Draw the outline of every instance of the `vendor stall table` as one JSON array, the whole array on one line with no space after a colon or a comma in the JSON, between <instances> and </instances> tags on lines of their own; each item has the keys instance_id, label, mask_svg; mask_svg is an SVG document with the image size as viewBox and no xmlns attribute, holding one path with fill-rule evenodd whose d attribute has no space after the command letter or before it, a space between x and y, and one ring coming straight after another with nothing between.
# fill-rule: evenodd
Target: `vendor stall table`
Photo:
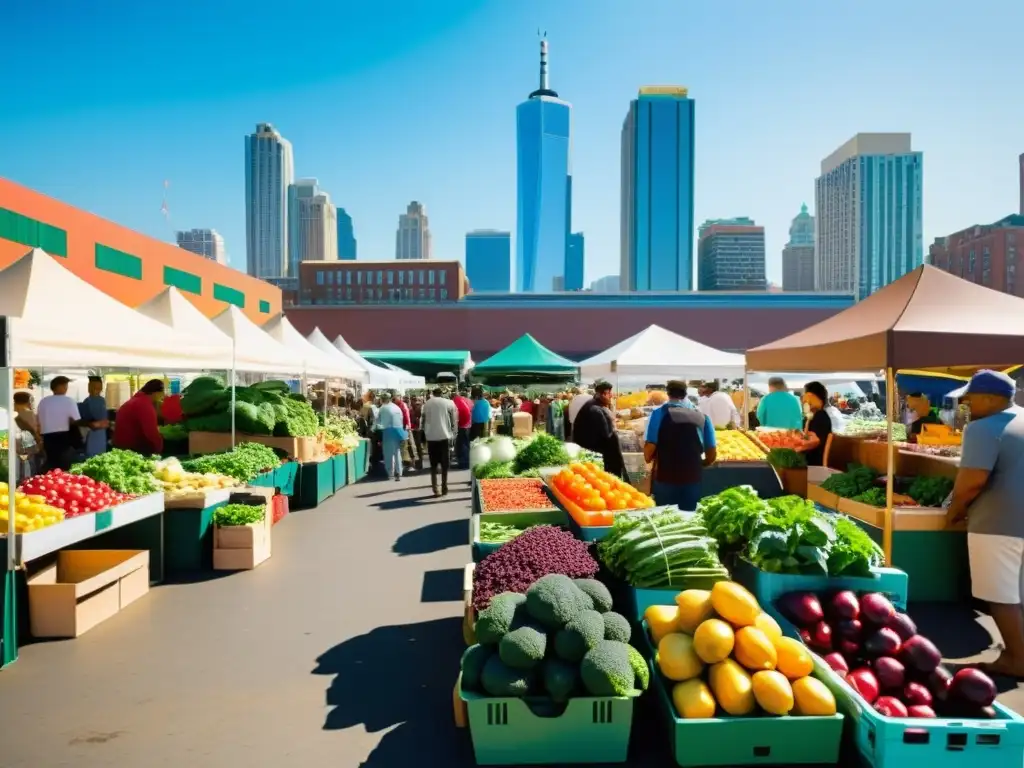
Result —
<instances>
[{"instance_id":1,"label":"vendor stall table","mask_svg":"<svg viewBox=\"0 0 1024 768\"><path fill-rule=\"evenodd\" d=\"M297 503L300 508L310 508L318 506L334 494L335 484L333 458L328 458L322 461L301 463L298 469L297 494L290 494L297 497Z\"/></svg>"},{"instance_id":2,"label":"vendor stall table","mask_svg":"<svg viewBox=\"0 0 1024 768\"><path fill-rule=\"evenodd\" d=\"M761 498L774 498L783 494L783 490L776 472L766 461L752 461L750 462L721 462L703 469L702 478L702 497L718 494L727 489L742 485L751 485Z\"/></svg>"}]
</instances>

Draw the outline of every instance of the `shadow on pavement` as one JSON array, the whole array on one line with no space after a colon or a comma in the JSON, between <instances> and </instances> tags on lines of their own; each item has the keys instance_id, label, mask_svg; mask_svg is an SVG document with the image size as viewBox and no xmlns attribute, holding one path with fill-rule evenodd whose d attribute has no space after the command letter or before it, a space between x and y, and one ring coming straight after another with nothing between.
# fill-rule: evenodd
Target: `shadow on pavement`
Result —
<instances>
[{"instance_id":1,"label":"shadow on pavement","mask_svg":"<svg viewBox=\"0 0 1024 768\"><path fill-rule=\"evenodd\" d=\"M425 603L463 601L463 591L464 569L459 568L428 571L424 572L420 602Z\"/></svg>"},{"instance_id":2,"label":"shadow on pavement","mask_svg":"<svg viewBox=\"0 0 1024 768\"><path fill-rule=\"evenodd\" d=\"M459 498L454 498L450 495L446 497L434 498L429 486L421 495L411 498L388 500L372 504L372 506L385 511L421 507L442 504L446 504L453 501L465 501L465 499Z\"/></svg>"},{"instance_id":3,"label":"shadow on pavement","mask_svg":"<svg viewBox=\"0 0 1024 768\"><path fill-rule=\"evenodd\" d=\"M402 534L395 542L392 548L392 552L401 556L428 554L455 547L469 545L468 523L463 519L448 521L433 523Z\"/></svg>"},{"instance_id":4,"label":"shadow on pavement","mask_svg":"<svg viewBox=\"0 0 1024 768\"><path fill-rule=\"evenodd\" d=\"M467 733L454 728L452 691L464 647L459 616L408 625L381 627L337 645L319 657L313 673L334 676L326 695L326 704L331 707L323 726L325 730L345 729L363 725L367 733L387 731L361 766L395 768L421 762L452 768L475 765Z\"/></svg>"}]
</instances>

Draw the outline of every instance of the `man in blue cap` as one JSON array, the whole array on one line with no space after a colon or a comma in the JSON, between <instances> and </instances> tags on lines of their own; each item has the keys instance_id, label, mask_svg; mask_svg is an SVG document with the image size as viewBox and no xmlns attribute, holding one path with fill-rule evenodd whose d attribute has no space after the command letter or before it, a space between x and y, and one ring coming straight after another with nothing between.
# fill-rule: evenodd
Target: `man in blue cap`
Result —
<instances>
[{"instance_id":1,"label":"man in blue cap","mask_svg":"<svg viewBox=\"0 0 1024 768\"><path fill-rule=\"evenodd\" d=\"M1022 582L1024 578L1024 410L1013 404L1017 384L1007 374L982 369L973 376L963 397L970 410L971 420L963 434L961 459L949 508L949 519L954 523L967 519L969 558L973 596L989 604L992 617L1002 637L1004 649L996 661L982 666L988 673L1024 679L1024 611L1022 607Z\"/></svg>"}]
</instances>

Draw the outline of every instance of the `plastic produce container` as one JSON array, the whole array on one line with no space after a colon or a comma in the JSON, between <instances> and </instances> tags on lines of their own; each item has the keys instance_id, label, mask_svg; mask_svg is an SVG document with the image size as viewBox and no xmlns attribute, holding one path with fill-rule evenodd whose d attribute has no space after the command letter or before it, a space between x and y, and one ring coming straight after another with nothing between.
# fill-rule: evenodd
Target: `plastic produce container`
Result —
<instances>
[{"instance_id":1,"label":"plastic produce container","mask_svg":"<svg viewBox=\"0 0 1024 768\"><path fill-rule=\"evenodd\" d=\"M560 510L556 509L548 511L534 511L474 514L470 516L469 527L471 548L474 563L480 562L483 558L500 548L501 543L484 542L480 540L480 523L485 522L493 522L525 528L529 526L546 524L566 527L566 515Z\"/></svg>"}]
</instances>

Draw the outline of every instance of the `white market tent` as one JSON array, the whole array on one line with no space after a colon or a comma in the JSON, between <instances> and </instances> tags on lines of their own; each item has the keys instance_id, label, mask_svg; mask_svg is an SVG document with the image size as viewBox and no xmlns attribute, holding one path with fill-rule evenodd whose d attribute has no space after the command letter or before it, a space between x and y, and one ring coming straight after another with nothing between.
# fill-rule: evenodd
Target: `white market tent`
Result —
<instances>
[{"instance_id":1,"label":"white market tent","mask_svg":"<svg viewBox=\"0 0 1024 768\"><path fill-rule=\"evenodd\" d=\"M346 369L351 368L358 370L361 382L366 385L368 378L368 374L365 368L349 357L331 343L317 326L306 338L309 343L332 359L337 361L339 365L344 366Z\"/></svg>"},{"instance_id":2,"label":"white market tent","mask_svg":"<svg viewBox=\"0 0 1024 768\"><path fill-rule=\"evenodd\" d=\"M663 383L668 379L720 379L743 378L745 373L745 356L715 349L653 324L643 331L580 363L581 379L586 382L605 377L614 383L618 379L620 388L625 381L641 385Z\"/></svg>"},{"instance_id":3,"label":"white market tent","mask_svg":"<svg viewBox=\"0 0 1024 768\"><path fill-rule=\"evenodd\" d=\"M154 298L135 308L135 311L191 337L207 339L226 349L228 353L222 366L225 370L230 368L231 360L231 350L234 343L223 331L175 287L168 287Z\"/></svg>"},{"instance_id":4,"label":"white market tent","mask_svg":"<svg viewBox=\"0 0 1024 768\"><path fill-rule=\"evenodd\" d=\"M12 367L33 368L91 367L163 370L197 370L230 368L231 345L211 335L176 329L142 314L113 298L81 279L41 249L33 250L0 272L0 315L8 317L11 340L9 363Z\"/></svg>"},{"instance_id":5,"label":"white market tent","mask_svg":"<svg viewBox=\"0 0 1024 768\"><path fill-rule=\"evenodd\" d=\"M382 364L389 370L399 375L400 379L399 384L402 389L421 389L426 387L426 382L425 377L412 374L406 370L386 362Z\"/></svg>"},{"instance_id":6,"label":"white market tent","mask_svg":"<svg viewBox=\"0 0 1024 768\"><path fill-rule=\"evenodd\" d=\"M839 372L817 375L804 372L775 373L769 374L757 372L748 374L748 386L766 392L769 378L776 376L782 377L788 390L801 390L808 382L817 381L825 385L829 392L862 397L868 394L857 382L880 382L884 390L884 377L878 373Z\"/></svg>"},{"instance_id":7,"label":"white market tent","mask_svg":"<svg viewBox=\"0 0 1024 768\"><path fill-rule=\"evenodd\" d=\"M295 329L285 315L279 314L262 326L262 330L289 350L303 358L305 373L317 376L343 378L361 381L366 377L365 372L353 362L336 358L325 353L308 341Z\"/></svg>"},{"instance_id":8,"label":"white market tent","mask_svg":"<svg viewBox=\"0 0 1024 768\"><path fill-rule=\"evenodd\" d=\"M230 306L213 319L214 324L234 341L234 369L240 371L280 374L299 374L303 372L304 361L301 355L292 352L250 320L240 309L234 306Z\"/></svg>"},{"instance_id":9,"label":"white market tent","mask_svg":"<svg viewBox=\"0 0 1024 768\"><path fill-rule=\"evenodd\" d=\"M369 362L353 349L349 345L342 336L338 335L333 342L334 347L366 371L368 375L368 386L372 389L403 389L400 374Z\"/></svg>"}]
</instances>

